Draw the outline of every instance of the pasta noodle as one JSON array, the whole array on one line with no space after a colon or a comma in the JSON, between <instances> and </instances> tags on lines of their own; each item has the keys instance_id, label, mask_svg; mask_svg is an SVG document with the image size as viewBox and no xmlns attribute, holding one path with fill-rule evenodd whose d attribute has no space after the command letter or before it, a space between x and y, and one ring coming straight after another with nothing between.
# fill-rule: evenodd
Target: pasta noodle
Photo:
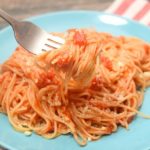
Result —
<instances>
[{"instance_id":1,"label":"pasta noodle","mask_svg":"<svg viewBox=\"0 0 150 150\"><path fill-rule=\"evenodd\" d=\"M93 30L85 29L72 29L63 34L57 34L65 39L66 43L59 49L55 49L44 53L38 56L29 53L21 47L19 46L10 58L0 66L0 111L8 115L9 121L16 130L27 133L34 132L46 138L54 138L60 135L71 133L76 141L81 145L86 145L88 140L97 140L102 136L117 131L118 126L122 126L128 129L128 125L137 113L143 117L150 118L137 110L142 105L145 88L150 85L150 45L139 39L131 37L123 37L125 36L115 37L106 33L97 32Z\"/></svg>"}]
</instances>

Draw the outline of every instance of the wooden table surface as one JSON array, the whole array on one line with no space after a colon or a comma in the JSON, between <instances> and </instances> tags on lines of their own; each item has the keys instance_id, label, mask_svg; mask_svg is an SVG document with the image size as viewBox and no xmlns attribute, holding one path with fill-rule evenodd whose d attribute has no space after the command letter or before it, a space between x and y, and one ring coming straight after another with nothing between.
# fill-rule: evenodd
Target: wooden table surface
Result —
<instances>
[{"instance_id":1,"label":"wooden table surface","mask_svg":"<svg viewBox=\"0 0 150 150\"><path fill-rule=\"evenodd\" d=\"M24 19L33 16L49 12L59 11L64 10L95 10L102 11L108 7L112 2L114 0L0 0L0 8L6 11L16 18L17 19ZM4 27L8 24L1 19L0 20L0 29L4 28ZM0 150L4 150L4 149L0 147ZM10 140L12 139L7 139Z\"/></svg>"}]
</instances>

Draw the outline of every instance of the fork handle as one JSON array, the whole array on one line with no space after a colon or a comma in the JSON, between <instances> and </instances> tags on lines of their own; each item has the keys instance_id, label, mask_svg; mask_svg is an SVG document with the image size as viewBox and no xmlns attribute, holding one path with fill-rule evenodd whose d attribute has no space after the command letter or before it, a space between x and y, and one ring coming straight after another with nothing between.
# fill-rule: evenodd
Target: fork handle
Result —
<instances>
[{"instance_id":1,"label":"fork handle","mask_svg":"<svg viewBox=\"0 0 150 150\"><path fill-rule=\"evenodd\" d=\"M13 25L11 26L15 25L18 21L12 17L4 11L1 9L0 10L0 17L4 19L6 21L11 25Z\"/></svg>"}]
</instances>

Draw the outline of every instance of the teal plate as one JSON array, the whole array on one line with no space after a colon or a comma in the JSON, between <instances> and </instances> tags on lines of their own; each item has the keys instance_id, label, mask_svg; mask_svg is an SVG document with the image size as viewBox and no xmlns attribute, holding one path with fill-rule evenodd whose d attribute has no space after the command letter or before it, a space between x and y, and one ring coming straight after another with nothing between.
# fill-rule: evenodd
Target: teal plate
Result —
<instances>
[{"instance_id":1,"label":"teal plate","mask_svg":"<svg viewBox=\"0 0 150 150\"><path fill-rule=\"evenodd\" d=\"M25 136L25 135L14 130L9 123L7 118L4 114L0 114L0 145L12 150L100 150L98 149L105 150L150 150L150 120L142 118L137 116L134 120L129 126L129 130L120 127L117 132L107 136L102 137L100 140L88 143L87 146L83 147L80 146L76 143L71 135L64 135L52 140L47 140L33 133L30 137ZM138 37L146 41L150 42L150 28L147 27L138 23L121 17L94 11L69 11L65 12L60 12L47 14L29 19L31 21L40 26L46 30L50 32L61 32L66 30L70 28L94 28L99 31L103 31L108 32L114 35L122 35L133 36ZM13 33L10 27L8 27L1 31L0 32L0 63L4 62L13 52L17 45L14 38ZM145 95L144 102L140 110L141 111L147 114L150 114L150 89L146 89Z\"/></svg>"}]
</instances>

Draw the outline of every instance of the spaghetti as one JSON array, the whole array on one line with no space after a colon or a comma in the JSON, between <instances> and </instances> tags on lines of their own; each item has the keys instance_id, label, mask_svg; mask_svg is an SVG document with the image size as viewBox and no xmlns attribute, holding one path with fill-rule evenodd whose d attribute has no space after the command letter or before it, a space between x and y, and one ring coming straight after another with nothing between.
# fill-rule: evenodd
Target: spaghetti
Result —
<instances>
[{"instance_id":1,"label":"spaghetti","mask_svg":"<svg viewBox=\"0 0 150 150\"><path fill-rule=\"evenodd\" d=\"M66 34L60 35L66 39L66 43L59 49L55 49L38 56L33 55L24 50L22 47L18 47L14 53L6 62L1 65L0 74L0 111L7 114L10 122L15 129L22 132L32 131L46 138L54 138L60 135L71 133L77 142L81 145L85 145L88 140L96 140L103 136L116 131L119 125L128 128L128 125L136 114L144 115L137 110L142 104L144 93L144 89L150 85L150 45L137 38L123 37L125 36L115 37L106 33L101 33L86 29L71 29Z\"/></svg>"}]
</instances>

